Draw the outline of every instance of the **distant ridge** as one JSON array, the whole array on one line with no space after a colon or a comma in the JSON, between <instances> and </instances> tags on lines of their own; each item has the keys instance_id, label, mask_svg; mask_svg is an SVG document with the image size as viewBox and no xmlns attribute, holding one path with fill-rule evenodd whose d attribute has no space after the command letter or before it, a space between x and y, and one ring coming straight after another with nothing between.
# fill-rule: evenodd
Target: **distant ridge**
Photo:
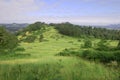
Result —
<instances>
[{"instance_id":1,"label":"distant ridge","mask_svg":"<svg viewBox=\"0 0 120 80\"><path fill-rule=\"evenodd\" d=\"M112 24L107 26L108 28L118 30L116 29L120 30L120 24Z\"/></svg>"},{"instance_id":2,"label":"distant ridge","mask_svg":"<svg viewBox=\"0 0 120 80\"><path fill-rule=\"evenodd\" d=\"M109 24L111 25L101 26L96 26L94 27L104 28L116 30L120 30L120 24Z\"/></svg>"},{"instance_id":3,"label":"distant ridge","mask_svg":"<svg viewBox=\"0 0 120 80\"><path fill-rule=\"evenodd\" d=\"M0 23L0 26L4 26L7 30L11 32L15 32L19 30L28 26L30 24L24 23L16 23L6 24L2 23L1 25Z\"/></svg>"}]
</instances>

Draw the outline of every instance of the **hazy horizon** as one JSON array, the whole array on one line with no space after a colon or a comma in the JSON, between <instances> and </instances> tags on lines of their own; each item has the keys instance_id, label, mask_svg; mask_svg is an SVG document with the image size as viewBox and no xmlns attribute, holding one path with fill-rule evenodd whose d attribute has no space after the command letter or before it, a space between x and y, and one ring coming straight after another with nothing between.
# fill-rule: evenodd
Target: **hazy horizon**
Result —
<instances>
[{"instance_id":1,"label":"hazy horizon","mask_svg":"<svg viewBox=\"0 0 120 80\"><path fill-rule=\"evenodd\" d=\"M39 21L49 23L54 23L69 22L74 24L89 25L104 25L115 24L119 24L120 22L120 5L120 0L99 0L101 1L95 0L1 0L0 3L0 11L1 9L0 16L0 23L33 23L37 21Z\"/></svg>"}]
</instances>

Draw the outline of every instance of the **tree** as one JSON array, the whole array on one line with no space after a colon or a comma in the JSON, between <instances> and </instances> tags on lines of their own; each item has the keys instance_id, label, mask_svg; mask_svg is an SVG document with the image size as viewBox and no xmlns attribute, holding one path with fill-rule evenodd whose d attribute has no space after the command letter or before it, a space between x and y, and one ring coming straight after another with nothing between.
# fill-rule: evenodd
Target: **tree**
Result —
<instances>
[{"instance_id":1,"label":"tree","mask_svg":"<svg viewBox=\"0 0 120 80\"><path fill-rule=\"evenodd\" d=\"M17 37L9 32L8 32L2 27L0 27L0 50L1 52L8 51L12 51L18 44L18 42Z\"/></svg>"},{"instance_id":2,"label":"tree","mask_svg":"<svg viewBox=\"0 0 120 80\"><path fill-rule=\"evenodd\" d=\"M117 46L117 49L120 49L120 39Z\"/></svg>"},{"instance_id":3,"label":"tree","mask_svg":"<svg viewBox=\"0 0 120 80\"><path fill-rule=\"evenodd\" d=\"M97 50L104 51L109 51L110 48L107 46L107 41L102 39L99 43L98 41L98 45L97 43L98 47Z\"/></svg>"},{"instance_id":4,"label":"tree","mask_svg":"<svg viewBox=\"0 0 120 80\"><path fill-rule=\"evenodd\" d=\"M42 42L44 37L42 33L39 38L39 42Z\"/></svg>"},{"instance_id":5,"label":"tree","mask_svg":"<svg viewBox=\"0 0 120 80\"><path fill-rule=\"evenodd\" d=\"M107 39L118 40L120 35L120 30L112 30L104 28L99 28L92 26L84 26L74 25L70 23L66 22L66 23L55 24L51 24L49 25L55 26L56 29L62 34L69 36L76 37L80 37L84 36L87 37L91 37L91 36L95 38L103 39Z\"/></svg>"}]
</instances>

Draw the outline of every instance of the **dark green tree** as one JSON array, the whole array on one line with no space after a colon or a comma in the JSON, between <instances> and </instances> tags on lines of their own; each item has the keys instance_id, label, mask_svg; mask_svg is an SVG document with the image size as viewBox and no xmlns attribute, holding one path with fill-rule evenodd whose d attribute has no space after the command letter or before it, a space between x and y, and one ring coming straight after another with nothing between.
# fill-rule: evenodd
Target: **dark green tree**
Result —
<instances>
[{"instance_id":1,"label":"dark green tree","mask_svg":"<svg viewBox=\"0 0 120 80\"><path fill-rule=\"evenodd\" d=\"M11 33L6 31L3 27L0 27L0 50L3 54L4 51L13 51L16 46L17 48L18 42L17 37Z\"/></svg>"},{"instance_id":2,"label":"dark green tree","mask_svg":"<svg viewBox=\"0 0 120 80\"><path fill-rule=\"evenodd\" d=\"M29 36L27 36L26 39L22 40L25 42L31 43L35 41L36 37L37 36L31 35Z\"/></svg>"},{"instance_id":3,"label":"dark green tree","mask_svg":"<svg viewBox=\"0 0 120 80\"><path fill-rule=\"evenodd\" d=\"M120 35L120 30L112 30L104 28L99 28L92 26L86 26L74 25L70 23L66 22L67 23L56 24L52 24L50 25L55 26L56 29L62 34L74 37L84 37L82 36L87 37L91 37L91 36L95 38L104 39L118 40Z\"/></svg>"},{"instance_id":4,"label":"dark green tree","mask_svg":"<svg viewBox=\"0 0 120 80\"><path fill-rule=\"evenodd\" d=\"M91 48L92 47L92 43L91 40L85 40L84 47L85 48Z\"/></svg>"},{"instance_id":5,"label":"dark green tree","mask_svg":"<svg viewBox=\"0 0 120 80\"><path fill-rule=\"evenodd\" d=\"M44 38L43 34L41 34L39 38L39 42L42 42Z\"/></svg>"},{"instance_id":6,"label":"dark green tree","mask_svg":"<svg viewBox=\"0 0 120 80\"><path fill-rule=\"evenodd\" d=\"M117 46L117 50L118 48L120 51L120 39Z\"/></svg>"},{"instance_id":7,"label":"dark green tree","mask_svg":"<svg viewBox=\"0 0 120 80\"><path fill-rule=\"evenodd\" d=\"M109 51L110 48L108 47L107 42L107 41L103 39L103 41L102 39L99 43L98 41L98 45L97 43L98 47L97 50L104 51Z\"/></svg>"}]
</instances>

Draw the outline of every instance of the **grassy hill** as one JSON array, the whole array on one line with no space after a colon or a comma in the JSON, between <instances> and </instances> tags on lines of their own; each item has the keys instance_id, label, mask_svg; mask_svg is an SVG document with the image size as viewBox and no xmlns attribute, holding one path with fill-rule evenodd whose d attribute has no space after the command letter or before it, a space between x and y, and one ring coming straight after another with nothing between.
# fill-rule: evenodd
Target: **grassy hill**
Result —
<instances>
[{"instance_id":1,"label":"grassy hill","mask_svg":"<svg viewBox=\"0 0 120 80\"><path fill-rule=\"evenodd\" d=\"M120 78L119 71L115 69L110 67L106 67L103 65L99 63L91 62L83 59L79 57L69 56L56 56L56 54L57 54L65 49L79 50L83 50L82 45L84 44L84 40L86 39L80 38L75 38L66 36L61 34L52 26L51 27L45 26L43 30L42 28L38 30L32 31L27 30L22 33L18 35L18 39L22 41L19 44L18 49L14 54L12 54L4 55L0 56L0 80L119 80ZM36 36L34 42L29 43L22 40L26 39L29 35ZM112 41L109 42L108 40L110 46L117 46L118 41ZM100 39L93 39L95 38L92 39L93 45L94 45L100 41ZM42 33L43 37L44 37L42 42L39 42L39 37ZM19 49L26 49L24 50L19 50Z\"/></svg>"}]
</instances>

